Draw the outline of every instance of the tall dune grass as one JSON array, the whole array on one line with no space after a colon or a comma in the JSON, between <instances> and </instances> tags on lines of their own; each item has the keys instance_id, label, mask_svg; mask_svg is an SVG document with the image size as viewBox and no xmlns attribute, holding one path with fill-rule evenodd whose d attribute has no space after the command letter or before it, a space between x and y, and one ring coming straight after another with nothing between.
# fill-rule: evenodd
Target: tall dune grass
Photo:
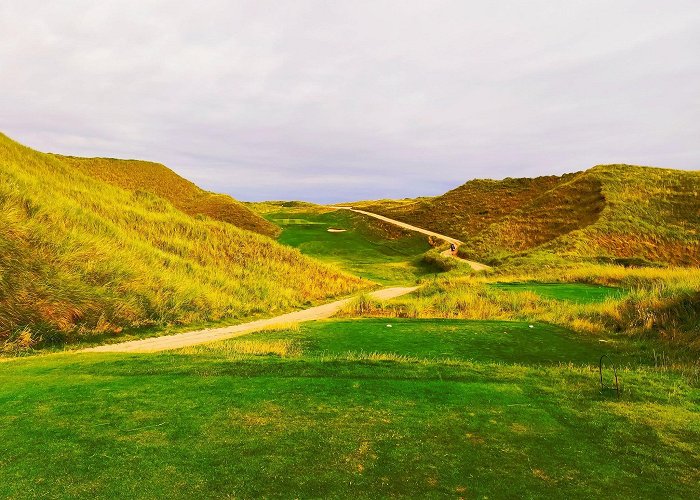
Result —
<instances>
[{"instance_id":1,"label":"tall dune grass","mask_svg":"<svg viewBox=\"0 0 700 500\"><path fill-rule=\"evenodd\" d=\"M63 340L105 332L119 333L123 328L211 321L284 311L332 296L347 294L367 284L332 267L320 264L263 236L205 217L194 218L176 209L163 198L144 192L131 192L87 176L54 157L31 150L0 134L0 343L21 333L42 341Z\"/></svg>"},{"instance_id":2,"label":"tall dune grass","mask_svg":"<svg viewBox=\"0 0 700 500\"><path fill-rule=\"evenodd\" d=\"M179 210L191 216L205 216L268 236L274 237L279 234L280 228L251 211L248 207L229 196L205 191L161 164L137 160L123 160L108 158L85 158L51 155L75 169L89 176L136 193L150 193L166 200Z\"/></svg>"},{"instance_id":3,"label":"tall dune grass","mask_svg":"<svg viewBox=\"0 0 700 500\"><path fill-rule=\"evenodd\" d=\"M619 266L580 265L553 271L503 273L486 277L470 276L448 276L428 283L415 294L386 302L363 297L352 302L340 313L345 316L372 316L387 317L489 319L543 321L564 326L576 331L590 334L617 333L657 338L695 350L700 350L700 268L666 268L630 269ZM622 287L626 293L619 297L613 297L598 303L580 303L544 298L530 291L508 292L487 285L493 281L579 282Z\"/></svg>"},{"instance_id":4,"label":"tall dune grass","mask_svg":"<svg viewBox=\"0 0 700 500\"><path fill-rule=\"evenodd\" d=\"M472 180L436 198L395 201L385 200L357 203L358 207L462 239L466 243L460 248L461 256L497 265L510 256L538 250L553 255L602 260L635 259L680 265L700 265L700 171L676 170L625 165L601 165L579 173L530 179Z\"/></svg>"}]
</instances>

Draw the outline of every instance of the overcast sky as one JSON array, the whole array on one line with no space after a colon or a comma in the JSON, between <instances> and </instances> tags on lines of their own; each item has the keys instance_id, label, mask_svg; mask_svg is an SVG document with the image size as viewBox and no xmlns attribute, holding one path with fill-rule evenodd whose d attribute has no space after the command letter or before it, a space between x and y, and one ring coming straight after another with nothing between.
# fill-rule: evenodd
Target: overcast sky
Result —
<instances>
[{"instance_id":1,"label":"overcast sky","mask_svg":"<svg viewBox=\"0 0 700 500\"><path fill-rule=\"evenodd\" d=\"M700 170L700 0L532 1L219 1L4 1L0 2L0 131L36 149L74 155L148 159L161 162L207 189L227 193L244 200L301 199L321 202L437 194L473 178L539 175L581 170L600 163L629 163Z\"/></svg>"}]
</instances>

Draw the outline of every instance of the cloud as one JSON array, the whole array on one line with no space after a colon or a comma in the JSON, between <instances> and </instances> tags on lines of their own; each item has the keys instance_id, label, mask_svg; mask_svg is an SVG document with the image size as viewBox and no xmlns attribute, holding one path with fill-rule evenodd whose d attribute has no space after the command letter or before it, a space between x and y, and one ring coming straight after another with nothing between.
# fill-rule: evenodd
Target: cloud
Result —
<instances>
[{"instance_id":1,"label":"cloud","mask_svg":"<svg viewBox=\"0 0 700 500\"><path fill-rule=\"evenodd\" d=\"M301 199L327 201L436 194L472 178L547 174L584 169L598 163L620 162L700 169L700 53L700 5L696 2L620 1L442 2L208 1L43 2L10 0L0 4L0 109L3 132L38 149L69 154L140 158L162 162L210 190L228 192L239 199Z\"/></svg>"}]
</instances>

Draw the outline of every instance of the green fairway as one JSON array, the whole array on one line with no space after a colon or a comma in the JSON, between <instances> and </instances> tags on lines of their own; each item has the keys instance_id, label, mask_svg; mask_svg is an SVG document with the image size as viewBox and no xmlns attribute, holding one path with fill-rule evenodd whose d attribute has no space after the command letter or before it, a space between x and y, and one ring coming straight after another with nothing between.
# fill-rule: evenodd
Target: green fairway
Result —
<instances>
[{"instance_id":1,"label":"green fairway","mask_svg":"<svg viewBox=\"0 0 700 500\"><path fill-rule=\"evenodd\" d=\"M413 282L418 277L437 271L421 261L421 255L431 248L425 236L408 233L372 220L350 211L328 211L310 208L305 212L297 208L286 210L282 207L275 207L276 211L264 214L266 218L283 228L278 242L297 248L303 253L321 260L335 264L353 274L384 284L401 284ZM328 232L329 229L341 230L342 232Z\"/></svg>"},{"instance_id":2,"label":"green fairway","mask_svg":"<svg viewBox=\"0 0 700 500\"><path fill-rule=\"evenodd\" d=\"M598 285L594 285L582 283L548 283L528 282L522 283L513 282L509 283L494 283L489 286L502 290L514 292L529 291L535 293L544 298L581 303L589 303L602 302L609 298L618 298L623 295L623 291L617 288Z\"/></svg>"},{"instance_id":3,"label":"green fairway","mask_svg":"<svg viewBox=\"0 0 700 500\"><path fill-rule=\"evenodd\" d=\"M0 362L0 497L152 497L191 498L310 497L447 496L473 498L536 497L603 497L613 492L616 498L694 497L700 475L700 392L677 373L632 363L619 371L625 389L620 400L599 395L595 344L575 338L562 329L535 323L533 330L518 323L465 321L365 320L354 323L333 320L306 325L295 331L265 332L173 353L149 355L63 354Z\"/></svg>"}]
</instances>

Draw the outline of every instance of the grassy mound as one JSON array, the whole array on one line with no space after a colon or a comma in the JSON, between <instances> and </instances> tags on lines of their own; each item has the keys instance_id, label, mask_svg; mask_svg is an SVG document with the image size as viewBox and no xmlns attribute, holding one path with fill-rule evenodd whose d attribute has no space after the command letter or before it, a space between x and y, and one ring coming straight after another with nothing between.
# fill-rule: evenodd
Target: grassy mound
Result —
<instances>
[{"instance_id":1,"label":"grassy mound","mask_svg":"<svg viewBox=\"0 0 700 500\"><path fill-rule=\"evenodd\" d=\"M700 265L700 171L684 171L624 165L597 166L585 173L600 183L605 205L597 222L552 242L546 247L563 254L633 259L641 258L653 261L685 265Z\"/></svg>"},{"instance_id":2,"label":"grassy mound","mask_svg":"<svg viewBox=\"0 0 700 500\"><path fill-rule=\"evenodd\" d=\"M466 242L461 251L464 256L479 259L491 259L537 249L577 258L593 258L612 261L622 259L631 262L651 261L687 265L700 265L700 172L620 165L604 165L580 173L530 179L478 180L471 181L439 197L397 202L385 201L354 204L365 209L459 238Z\"/></svg>"},{"instance_id":3,"label":"grassy mound","mask_svg":"<svg viewBox=\"0 0 700 500\"><path fill-rule=\"evenodd\" d=\"M415 201L407 200L396 201L390 200L375 202L352 203L354 207L361 207L369 211L378 213L444 234L462 239L466 239L478 233L492 224L498 222L522 206L536 198L544 191L553 188L560 180L555 175L533 179L505 179L501 181L479 179L468 182L440 196L433 198L422 198Z\"/></svg>"},{"instance_id":4,"label":"grassy mound","mask_svg":"<svg viewBox=\"0 0 700 500\"><path fill-rule=\"evenodd\" d=\"M275 237L279 232L279 228L253 212L241 203L229 196L205 191L161 164L137 160L123 160L107 158L84 158L55 155L53 156L85 174L133 192L141 191L154 194L167 200L176 208L192 216L202 215L268 236Z\"/></svg>"},{"instance_id":5,"label":"grassy mound","mask_svg":"<svg viewBox=\"0 0 700 500\"><path fill-rule=\"evenodd\" d=\"M173 207L168 201L149 192L126 190L88 176L65 161L54 156L33 151L0 134L0 347L8 337L30 346L39 337L57 340L150 325L189 324L286 310L328 297L346 294L363 286L360 280L312 260L261 235L207 218L194 218Z\"/></svg>"}]
</instances>

